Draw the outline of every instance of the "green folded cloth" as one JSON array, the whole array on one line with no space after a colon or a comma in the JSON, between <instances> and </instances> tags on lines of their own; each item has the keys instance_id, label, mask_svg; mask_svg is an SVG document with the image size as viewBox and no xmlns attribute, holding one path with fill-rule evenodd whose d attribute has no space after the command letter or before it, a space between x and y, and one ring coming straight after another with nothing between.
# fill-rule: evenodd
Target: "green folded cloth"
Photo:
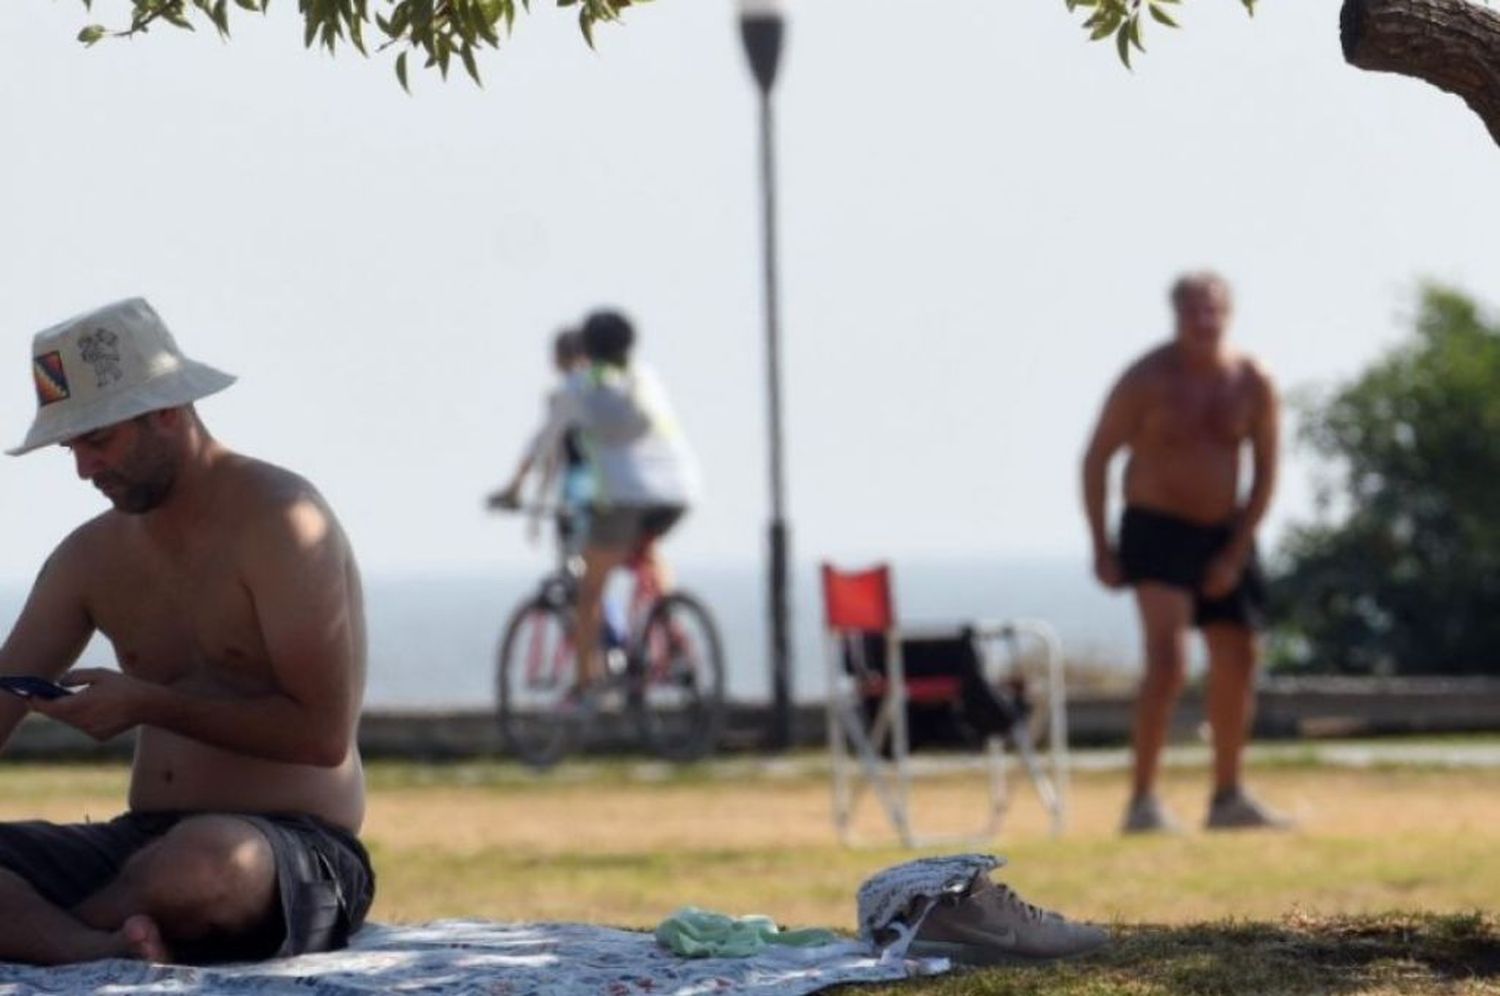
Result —
<instances>
[{"instance_id":1,"label":"green folded cloth","mask_svg":"<svg viewBox=\"0 0 1500 996\"><path fill-rule=\"evenodd\" d=\"M654 937L661 946L677 955L692 958L723 957L748 957L773 945L793 947L813 947L836 943L841 939L829 930L807 929L782 931L770 917L756 915L737 917L686 907L672 914L657 927Z\"/></svg>"}]
</instances>

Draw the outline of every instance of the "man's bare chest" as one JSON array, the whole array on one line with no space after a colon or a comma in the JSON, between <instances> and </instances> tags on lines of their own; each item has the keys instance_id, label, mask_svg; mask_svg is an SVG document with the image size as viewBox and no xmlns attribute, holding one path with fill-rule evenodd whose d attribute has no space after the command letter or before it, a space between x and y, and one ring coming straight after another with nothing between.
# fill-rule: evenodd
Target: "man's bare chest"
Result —
<instances>
[{"instance_id":1,"label":"man's bare chest","mask_svg":"<svg viewBox=\"0 0 1500 996\"><path fill-rule=\"evenodd\" d=\"M1249 437L1253 430L1255 415L1254 397L1243 383L1231 380L1200 382L1174 378L1157 385L1149 392L1142 427L1146 442L1165 447L1196 447L1209 446L1235 448Z\"/></svg>"},{"instance_id":2,"label":"man's bare chest","mask_svg":"<svg viewBox=\"0 0 1500 996\"><path fill-rule=\"evenodd\" d=\"M172 562L154 559L143 562L117 564L113 570L100 572L89 602L96 627L110 639L122 669L146 679L168 684L186 684L201 688L250 689L269 682L268 656L258 623L253 596L231 559L207 553Z\"/></svg>"}]
</instances>

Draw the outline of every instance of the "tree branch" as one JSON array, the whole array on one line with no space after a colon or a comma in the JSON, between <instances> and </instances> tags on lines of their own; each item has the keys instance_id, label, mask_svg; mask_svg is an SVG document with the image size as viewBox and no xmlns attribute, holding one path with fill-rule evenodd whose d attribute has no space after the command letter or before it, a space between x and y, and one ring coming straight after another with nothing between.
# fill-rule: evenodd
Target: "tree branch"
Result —
<instances>
[{"instance_id":1,"label":"tree branch","mask_svg":"<svg viewBox=\"0 0 1500 996\"><path fill-rule=\"evenodd\" d=\"M401 86L408 87L407 58L413 52L446 78L454 56L477 84L481 81L476 55L485 48L500 48L502 37L510 33L518 10L530 10L531 0L298 0L305 47L321 46L333 54L344 43L367 55L366 29L378 29L385 38L375 46L379 52L393 46L402 48L394 66ZM270 0L130 0L131 24L128 29L113 31L101 24L87 24L76 39L89 47L108 37L126 38L145 33L159 20L190 31L198 18L208 19L226 39L230 34L231 10L264 12ZM591 48L594 44L593 31L598 24L620 21L625 10L649 0L552 0L560 8L575 8L580 30ZM95 0L81 0L87 11Z\"/></svg>"},{"instance_id":2,"label":"tree branch","mask_svg":"<svg viewBox=\"0 0 1500 996\"><path fill-rule=\"evenodd\" d=\"M1500 146L1500 13L1469 0L1344 0L1341 16L1341 38L1346 62L1365 70L1396 73L1421 79L1462 98L1483 121L1495 142Z\"/></svg>"}]
</instances>

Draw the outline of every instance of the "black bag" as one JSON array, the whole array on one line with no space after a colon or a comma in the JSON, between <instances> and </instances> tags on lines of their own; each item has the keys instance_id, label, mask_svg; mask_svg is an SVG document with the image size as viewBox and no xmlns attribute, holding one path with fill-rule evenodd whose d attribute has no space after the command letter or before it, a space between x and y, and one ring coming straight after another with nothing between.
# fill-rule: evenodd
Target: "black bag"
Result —
<instances>
[{"instance_id":1,"label":"black bag","mask_svg":"<svg viewBox=\"0 0 1500 996\"><path fill-rule=\"evenodd\" d=\"M956 694L939 701L908 701L908 738L912 751L922 747L946 747L977 748L991 735L1005 736L1031 712L1023 684L1014 681L1000 688L992 686L985 678L974 632L966 627L951 633L902 638L901 645L903 669L908 686L931 678L957 679ZM887 675L887 640L883 633L864 633L858 645L845 644L845 668L858 679ZM863 699L866 724L873 723L881 702L878 694Z\"/></svg>"}]
</instances>

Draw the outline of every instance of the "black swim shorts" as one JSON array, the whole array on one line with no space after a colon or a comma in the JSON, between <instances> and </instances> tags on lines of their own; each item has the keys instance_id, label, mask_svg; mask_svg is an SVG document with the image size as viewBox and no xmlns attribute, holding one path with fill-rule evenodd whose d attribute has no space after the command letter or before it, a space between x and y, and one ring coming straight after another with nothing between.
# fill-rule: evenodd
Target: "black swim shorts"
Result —
<instances>
[{"instance_id":1,"label":"black swim shorts","mask_svg":"<svg viewBox=\"0 0 1500 996\"><path fill-rule=\"evenodd\" d=\"M39 821L0 823L0 866L22 877L45 899L61 909L72 909L115 879L131 856L184 820L199 815L224 815L245 821L260 831L270 844L278 874L279 910L252 932L231 938L211 938L188 945L173 945L173 957L187 963L258 960L341 948L362 924L374 895L374 875L367 853L354 834L312 816L297 814L203 814L187 812L129 812L107 822L63 825Z\"/></svg>"},{"instance_id":2,"label":"black swim shorts","mask_svg":"<svg viewBox=\"0 0 1500 996\"><path fill-rule=\"evenodd\" d=\"M1119 559L1127 583L1134 585L1143 582L1154 582L1184 589L1193 595L1195 625L1200 627L1216 623L1232 623L1258 629L1264 622L1266 591L1264 576L1256 553L1253 547L1237 587L1224 597L1209 600L1200 591L1211 561L1232 541L1233 525L1229 524L1207 526L1167 514L1136 507L1127 507L1123 513L1119 536Z\"/></svg>"}]
</instances>

